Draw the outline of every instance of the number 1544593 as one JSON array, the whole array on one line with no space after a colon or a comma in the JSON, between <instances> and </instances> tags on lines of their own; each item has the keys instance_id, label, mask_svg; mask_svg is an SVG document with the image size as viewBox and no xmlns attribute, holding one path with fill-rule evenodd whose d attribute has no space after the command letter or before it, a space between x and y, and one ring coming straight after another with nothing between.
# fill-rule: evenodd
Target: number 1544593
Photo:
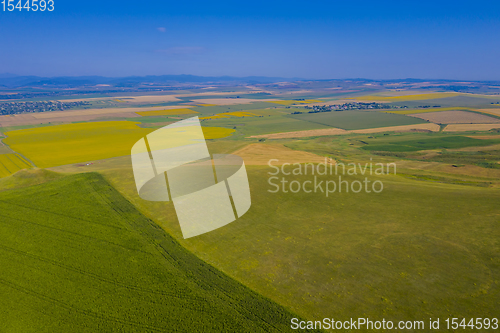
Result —
<instances>
[{"instance_id":1,"label":"number 1544593","mask_svg":"<svg viewBox=\"0 0 500 333\"><path fill-rule=\"evenodd\" d=\"M17 11L54 11L54 0L1 0L1 8L4 12L6 11L10 12Z\"/></svg>"}]
</instances>

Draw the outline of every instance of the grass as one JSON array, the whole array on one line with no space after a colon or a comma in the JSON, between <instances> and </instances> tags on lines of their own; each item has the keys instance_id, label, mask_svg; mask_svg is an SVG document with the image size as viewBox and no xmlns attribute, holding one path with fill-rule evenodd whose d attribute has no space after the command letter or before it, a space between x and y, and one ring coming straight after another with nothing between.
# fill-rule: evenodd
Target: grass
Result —
<instances>
[{"instance_id":1,"label":"grass","mask_svg":"<svg viewBox=\"0 0 500 333\"><path fill-rule=\"evenodd\" d=\"M259 115L249 112L237 111L235 112L229 112L217 114L211 116L203 117L199 118L202 120L207 119L214 119L229 118L230 116L242 118L245 117L252 117L257 116Z\"/></svg>"},{"instance_id":2,"label":"grass","mask_svg":"<svg viewBox=\"0 0 500 333\"><path fill-rule=\"evenodd\" d=\"M472 95L474 94L460 94L450 97L441 98L437 98L422 100L413 100L397 101L397 100L390 102L394 105L398 105L402 106L405 105L411 108L417 108L420 106L425 105L430 106L439 105L442 107L459 107L482 108L488 108L492 107L491 102L496 101L500 101L500 97L498 96Z\"/></svg>"},{"instance_id":3,"label":"grass","mask_svg":"<svg viewBox=\"0 0 500 333\"><path fill-rule=\"evenodd\" d=\"M372 151L404 152L407 152L423 150L444 149L454 149L468 147L486 146L500 143L500 139L487 139L483 140L470 138L465 136L437 136L435 137L402 141L368 140L366 145L362 147L362 149Z\"/></svg>"},{"instance_id":4,"label":"grass","mask_svg":"<svg viewBox=\"0 0 500 333\"><path fill-rule=\"evenodd\" d=\"M445 92L441 93L435 92L437 93L415 94L410 95L390 96L384 96L372 95L357 97L353 99L360 100L370 100L391 101L412 101L427 100L443 98L459 96L461 95L460 93L450 92Z\"/></svg>"},{"instance_id":5,"label":"grass","mask_svg":"<svg viewBox=\"0 0 500 333\"><path fill-rule=\"evenodd\" d=\"M306 318L334 317L341 319L361 316L394 320L415 320L430 317L496 317L497 300L500 296L500 286L494 282L500 274L500 251L498 221L500 192L496 189L473 186L443 184L392 176L373 178L384 182L384 190L381 194L358 193L338 193L327 198L324 193L269 193L273 188L268 183L270 167L247 166L252 196L252 206L249 212L235 222L213 232L183 241L173 209L160 209L158 203L144 202L136 197L131 174L127 170L104 172L110 181L135 204L198 256L260 293L288 307ZM311 181L313 177L289 175L286 180ZM344 180L363 180L363 176L344 176ZM318 176L318 181L330 180L331 176Z\"/></svg>"},{"instance_id":6,"label":"grass","mask_svg":"<svg viewBox=\"0 0 500 333\"><path fill-rule=\"evenodd\" d=\"M0 179L0 192L6 190L22 188L31 186L36 185L64 177L62 174L44 169L33 168L31 169L25 169L17 172L9 176Z\"/></svg>"},{"instance_id":7,"label":"grass","mask_svg":"<svg viewBox=\"0 0 500 333\"><path fill-rule=\"evenodd\" d=\"M61 178L45 184L0 193L0 267L0 291L2 295L0 306L0 327L2 331L15 332L233 332L237 331L260 332L279 332L288 330L290 321L295 315L223 274L196 257L139 212L98 174L90 173Z\"/></svg>"},{"instance_id":8,"label":"grass","mask_svg":"<svg viewBox=\"0 0 500 333\"><path fill-rule=\"evenodd\" d=\"M410 114L423 113L431 112L448 111L471 111L471 109L470 108L460 107L443 107L441 108L432 108L418 109L414 109L396 110L384 111L382 112L397 114L406 115Z\"/></svg>"},{"instance_id":9,"label":"grass","mask_svg":"<svg viewBox=\"0 0 500 333\"><path fill-rule=\"evenodd\" d=\"M259 109L272 108L276 107L276 104L265 102L256 101L248 104L223 105L217 106L203 106L195 107L191 108L192 110L200 113L203 115L210 115L219 113L244 111L253 110Z\"/></svg>"},{"instance_id":10,"label":"grass","mask_svg":"<svg viewBox=\"0 0 500 333\"><path fill-rule=\"evenodd\" d=\"M138 122L142 124L150 124L159 123L170 122L179 121L179 119L175 119L170 116L147 116L143 117L138 117L126 118L127 121L136 122ZM178 118L180 117L176 117L174 118Z\"/></svg>"},{"instance_id":11,"label":"grass","mask_svg":"<svg viewBox=\"0 0 500 333\"><path fill-rule=\"evenodd\" d=\"M14 153L7 154L0 154L0 178L8 176L20 170L30 168L32 167L31 164L19 155Z\"/></svg>"},{"instance_id":12,"label":"grass","mask_svg":"<svg viewBox=\"0 0 500 333\"><path fill-rule=\"evenodd\" d=\"M309 113L290 115L289 117L299 120L311 122L347 130L366 129L371 128L395 126L425 123L424 120L419 119L402 115L385 113L384 112L358 111L331 111L333 112Z\"/></svg>"},{"instance_id":13,"label":"grass","mask_svg":"<svg viewBox=\"0 0 500 333\"><path fill-rule=\"evenodd\" d=\"M500 150L490 150L486 151L474 151L470 152L466 151L456 152L441 152L435 156L431 157L426 160L430 161L434 161L453 164L457 165L464 164L468 164L475 165L487 168L500 169L500 164L498 163L500 160Z\"/></svg>"},{"instance_id":14,"label":"grass","mask_svg":"<svg viewBox=\"0 0 500 333\"><path fill-rule=\"evenodd\" d=\"M35 128L40 127L52 126L54 124L47 123L49 124L42 124L26 125L10 126L0 127L0 133L5 133L11 131L23 129Z\"/></svg>"},{"instance_id":15,"label":"grass","mask_svg":"<svg viewBox=\"0 0 500 333\"><path fill-rule=\"evenodd\" d=\"M478 142L472 142L475 144L468 149L459 151L449 150L438 151L428 154L424 152L416 153L413 151L374 151L373 153L380 156L392 156L412 160L417 160L429 162L439 162L448 164L458 168L468 165L473 165L491 169L500 169L500 150L495 146L490 147L486 146L474 145Z\"/></svg>"},{"instance_id":16,"label":"grass","mask_svg":"<svg viewBox=\"0 0 500 333\"><path fill-rule=\"evenodd\" d=\"M15 153L14 151L7 146L0 143L0 154L4 154Z\"/></svg>"},{"instance_id":17,"label":"grass","mask_svg":"<svg viewBox=\"0 0 500 333\"><path fill-rule=\"evenodd\" d=\"M205 126L218 126L236 129L236 132L233 136L233 138L242 138L253 135L276 133L282 132L329 128L328 126L309 122L284 116L280 114L273 115L270 115L258 117L250 117L238 118L234 117L221 119L205 120L201 123Z\"/></svg>"},{"instance_id":18,"label":"grass","mask_svg":"<svg viewBox=\"0 0 500 333\"><path fill-rule=\"evenodd\" d=\"M104 159L119 156L129 155L131 148L136 141L156 129L150 128L141 128L137 126L138 123L126 121L110 121L104 122L79 123L36 128L7 132L7 138L2 141L14 150L29 158L36 166L44 168L67 164ZM233 129L213 127L204 127L203 129L206 139L217 139L231 135L234 131Z\"/></svg>"},{"instance_id":19,"label":"grass","mask_svg":"<svg viewBox=\"0 0 500 333\"><path fill-rule=\"evenodd\" d=\"M185 108L180 108L178 109L159 110L151 111L144 111L136 112L138 115L143 116L162 116L175 115L194 114L198 113L198 112Z\"/></svg>"},{"instance_id":20,"label":"grass","mask_svg":"<svg viewBox=\"0 0 500 333\"><path fill-rule=\"evenodd\" d=\"M446 149L489 146L499 139L476 139L445 133L375 133L274 141L287 147L332 157L344 163L397 162L398 175L368 177L383 182L383 193L336 193L327 197L322 192L270 193L270 167L247 165L252 201L250 211L236 221L207 234L184 240L171 203L145 201L138 198L129 158L123 155L87 166L67 165L58 169L74 172L99 171L107 181L94 174L65 177L38 169L19 172L0 181L0 206L0 295L5 296L0 307L0 331L40 332L150 331L288 331L291 313L276 305L281 304L302 317L314 320L325 317L343 320L359 317L392 320L426 320L430 318L472 318L497 317L500 288L499 170L493 168L499 150L476 152L435 151ZM234 117L202 121L205 126L236 130L227 138L207 142L212 153L229 153L257 140L245 138L251 135L334 127L357 129L403 125L408 121L424 122L402 115L379 112L348 111L287 116L290 110L272 103L196 107L201 116L226 112L255 112L259 117ZM394 101L401 104L457 106L440 103L469 99L463 95L432 100ZM53 153L61 156L93 137L107 130L83 133L67 150ZM288 181L315 181L311 176L286 175ZM341 179L363 181L363 175L344 175ZM153 125L172 120L164 117L151 117ZM367 147L387 147L384 157ZM339 179L330 176L318 175L318 182ZM38 133L29 145L45 138ZM48 155L56 144L45 146ZM52 183L36 185L47 179ZM126 199L119 195L109 184L118 190ZM12 188L31 185L21 190Z\"/></svg>"},{"instance_id":21,"label":"grass","mask_svg":"<svg viewBox=\"0 0 500 333\"><path fill-rule=\"evenodd\" d=\"M320 103L325 101L319 100L309 99L305 99L303 100L288 100L270 101L270 103L271 103L288 106L291 105L314 103Z\"/></svg>"}]
</instances>

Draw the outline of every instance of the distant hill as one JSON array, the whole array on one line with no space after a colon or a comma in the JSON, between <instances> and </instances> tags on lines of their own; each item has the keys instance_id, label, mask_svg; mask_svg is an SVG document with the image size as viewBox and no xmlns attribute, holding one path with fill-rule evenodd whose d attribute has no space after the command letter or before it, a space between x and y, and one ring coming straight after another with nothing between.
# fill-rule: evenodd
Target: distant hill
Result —
<instances>
[{"instance_id":1,"label":"distant hill","mask_svg":"<svg viewBox=\"0 0 500 333\"><path fill-rule=\"evenodd\" d=\"M212 82L217 83L229 82L254 83L270 83L284 81L290 81L301 80L297 78L268 77L260 76L237 77L227 76L210 76L210 77L190 75L172 75L150 76L111 77L94 76L58 77L19 76L12 74L0 74L0 86L10 87L41 86L53 86L57 87L64 86L70 87L81 86L91 86L99 84L107 84L119 87L135 86L144 83L155 83L159 84L164 83L208 83Z\"/></svg>"}]
</instances>

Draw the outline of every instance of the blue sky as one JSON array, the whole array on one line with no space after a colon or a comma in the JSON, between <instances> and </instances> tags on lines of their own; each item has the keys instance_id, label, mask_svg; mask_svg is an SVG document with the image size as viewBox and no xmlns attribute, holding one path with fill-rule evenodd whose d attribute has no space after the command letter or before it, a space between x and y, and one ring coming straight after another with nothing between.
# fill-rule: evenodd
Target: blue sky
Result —
<instances>
[{"instance_id":1,"label":"blue sky","mask_svg":"<svg viewBox=\"0 0 500 333\"><path fill-rule=\"evenodd\" d=\"M388 79L413 78L480 80L500 80L500 1L251 1L247 2L193 1L183 3L170 1L83 1L55 0L55 12L0 12L0 73L48 76L99 75L108 76L187 74L211 76L227 75L236 76L267 76L298 77L311 79L350 78Z\"/></svg>"}]
</instances>

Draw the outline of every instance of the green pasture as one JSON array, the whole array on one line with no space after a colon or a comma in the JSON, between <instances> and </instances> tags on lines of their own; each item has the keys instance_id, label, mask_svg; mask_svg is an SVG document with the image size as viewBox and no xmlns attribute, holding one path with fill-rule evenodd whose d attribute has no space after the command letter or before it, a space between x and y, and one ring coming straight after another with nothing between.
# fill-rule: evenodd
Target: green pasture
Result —
<instances>
[{"instance_id":1,"label":"green pasture","mask_svg":"<svg viewBox=\"0 0 500 333\"><path fill-rule=\"evenodd\" d=\"M337 192L326 197L325 193L285 192L269 193L276 188L267 182L275 170L267 166L247 166L251 189L252 206L249 212L235 222L209 233L183 241L174 210L166 204L149 202L139 199L134 189L133 177L128 169L103 171L107 179L135 205L177 239L185 247L201 258L261 294L285 306L307 318L335 317L341 319L361 316L391 320L414 320L431 317L495 317L500 288L497 281L500 274L500 250L498 222L500 193L498 189L475 186L455 185L411 179L404 175L370 176L369 166L367 176L372 182L376 180L383 182L383 191L379 193ZM313 181L314 175L284 176L289 181ZM342 180L363 181L365 176L359 175L342 175ZM318 181L338 180L338 175L318 176ZM363 166L371 160L359 161Z\"/></svg>"},{"instance_id":2,"label":"green pasture","mask_svg":"<svg viewBox=\"0 0 500 333\"><path fill-rule=\"evenodd\" d=\"M350 111L334 111L330 112L308 113L289 115L288 117L295 119L337 128L348 130L364 129L371 128L395 126L425 123L426 121L419 119L402 115L382 112L348 110Z\"/></svg>"},{"instance_id":3,"label":"green pasture","mask_svg":"<svg viewBox=\"0 0 500 333\"><path fill-rule=\"evenodd\" d=\"M418 139L397 141L387 141L383 139L373 139L364 141L362 142L367 144L363 146L362 149L372 151L406 152L423 150L444 149L455 149L467 147L474 147L487 146L500 143L500 139L476 139L464 136L434 136L434 137Z\"/></svg>"}]
</instances>

